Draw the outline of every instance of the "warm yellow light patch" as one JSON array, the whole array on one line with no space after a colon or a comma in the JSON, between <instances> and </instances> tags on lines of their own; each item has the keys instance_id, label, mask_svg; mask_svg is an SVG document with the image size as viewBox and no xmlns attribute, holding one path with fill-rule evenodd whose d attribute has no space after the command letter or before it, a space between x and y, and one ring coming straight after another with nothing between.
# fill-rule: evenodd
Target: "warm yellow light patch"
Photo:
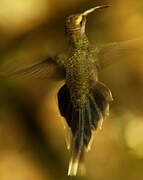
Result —
<instances>
[{"instance_id":1,"label":"warm yellow light patch","mask_svg":"<svg viewBox=\"0 0 143 180\"><path fill-rule=\"evenodd\" d=\"M143 121L142 117L134 117L130 116L130 120L127 125L125 135L125 139L127 143L127 144L130 148L132 150L131 152L135 154L138 158L143 158Z\"/></svg>"},{"instance_id":2,"label":"warm yellow light patch","mask_svg":"<svg viewBox=\"0 0 143 180\"><path fill-rule=\"evenodd\" d=\"M12 35L25 32L26 31L41 23L44 19L47 14L50 14L50 10L49 12L50 7L50 3L45 0L11 0L13 1L5 0L0 0L0 23L1 31L5 33L6 34L7 33Z\"/></svg>"},{"instance_id":3,"label":"warm yellow light patch","mask_svg":"<svg viewBox=\"0 0 143 180\"><path fill-rule=\"evenodd\" d=\"M80 15L80 17L79 15L75 21L76 26L77 25L80 24L80 23L82 19L82 15Z\"/></svg>"}]
</instances>

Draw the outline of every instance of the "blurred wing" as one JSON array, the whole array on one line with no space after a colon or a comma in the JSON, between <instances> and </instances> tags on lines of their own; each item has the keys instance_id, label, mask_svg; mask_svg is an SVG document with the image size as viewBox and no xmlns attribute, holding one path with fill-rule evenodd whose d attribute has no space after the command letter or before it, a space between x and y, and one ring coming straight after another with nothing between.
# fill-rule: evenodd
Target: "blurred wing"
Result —
<instances>
[{"instance_id":1,"label":"blurred wing","mask_svg":"<svg viewBox=\"0 0 143 180\"><path fill-rule=\"evenodd\" d=\"M47 59L41 62L30 66L30 67L7 74L6 77L8 77L10 79L26 79L30 80L34 79L43 80L49 79L62 80L65 78L65 71L64 66L58 64L54 59L50 58Z\"/></svg>"},{"instance_id":2,"label":"blurred wing","mask_svg":"<svg viewBox=\"0 0 143 180\"><path fill-rule=\"evenodd\" d=\"M106 67L111 64L119 61L122 60L129 58L133 59L133 58L137 59L137 57L143 57L143 38L141 38L139 39L129 40L127 41L111 43L108 44L103 46L100 48L99 49L97 56L99 60L99 65L102 70L105 66Z\"/></svg>"}]
</instances>

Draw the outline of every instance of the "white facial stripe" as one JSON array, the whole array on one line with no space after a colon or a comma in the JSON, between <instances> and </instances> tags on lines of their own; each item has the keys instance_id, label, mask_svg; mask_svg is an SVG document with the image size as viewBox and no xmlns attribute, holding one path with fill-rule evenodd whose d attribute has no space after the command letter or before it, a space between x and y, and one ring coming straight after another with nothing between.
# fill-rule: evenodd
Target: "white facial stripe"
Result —
<instances>
[{"instance_id":1,"label":"white facial stripe","mask_svg":"<svg viewBox=\"0 0 143 180\"><path fill-rule=\"evenodd\" d=\"M80 24L80 23L82 19L82 15L78 16L78 17L75 22L76 25Z\"/></svg>"}]
</instances>

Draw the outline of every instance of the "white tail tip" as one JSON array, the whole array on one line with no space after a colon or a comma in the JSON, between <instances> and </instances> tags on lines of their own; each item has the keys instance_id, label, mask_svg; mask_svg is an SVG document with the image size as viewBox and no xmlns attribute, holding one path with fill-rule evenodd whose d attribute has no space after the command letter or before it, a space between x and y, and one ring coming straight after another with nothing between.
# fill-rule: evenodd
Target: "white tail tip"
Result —
<instances>
[{"instance_id":1,"label":"white tail tip","mask_svg":"<svg viewBox=\"0 0 143 180\"><path fill-rule=\"evenodd\" d=\"M71 159L69 164L68 175L69 176L76 176L77 174L77 173L79 162L80 161L76 160L73 162L73 159Z\"/></svg>"},{"instance_id":2,"label":"white tail tip","mask_svg":"<svg viewBox=\"0 0 143 180\"><path fill-rule=\"evenodd\" d=\"M71 159L69 164L68 175L69 176L76 176L77 174L81 176L84 176L86 174L86 170L85 166L83 162L79 162L79 160L74 160L73 162L73 159Z\"/></svg>"}]
</instances>

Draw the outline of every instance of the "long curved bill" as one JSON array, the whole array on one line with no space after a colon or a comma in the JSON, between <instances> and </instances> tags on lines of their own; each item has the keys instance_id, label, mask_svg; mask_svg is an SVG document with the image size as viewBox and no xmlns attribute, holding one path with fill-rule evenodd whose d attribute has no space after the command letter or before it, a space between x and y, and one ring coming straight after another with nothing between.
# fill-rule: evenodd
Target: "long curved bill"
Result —
<instances>
[{"instance_id":1,"label":"long curved bill","mask_svg":"<svg viewBox=\"0 0 143 180\"><path fill-rule=\"evenodd\" d=\"M111 6L107 5L103 5L101 6L97 6L93 8L87 10L83 13L81 13L85 16L86 16L91 13L99 9L107 8Z\"/></svg>"}]
</instances>

